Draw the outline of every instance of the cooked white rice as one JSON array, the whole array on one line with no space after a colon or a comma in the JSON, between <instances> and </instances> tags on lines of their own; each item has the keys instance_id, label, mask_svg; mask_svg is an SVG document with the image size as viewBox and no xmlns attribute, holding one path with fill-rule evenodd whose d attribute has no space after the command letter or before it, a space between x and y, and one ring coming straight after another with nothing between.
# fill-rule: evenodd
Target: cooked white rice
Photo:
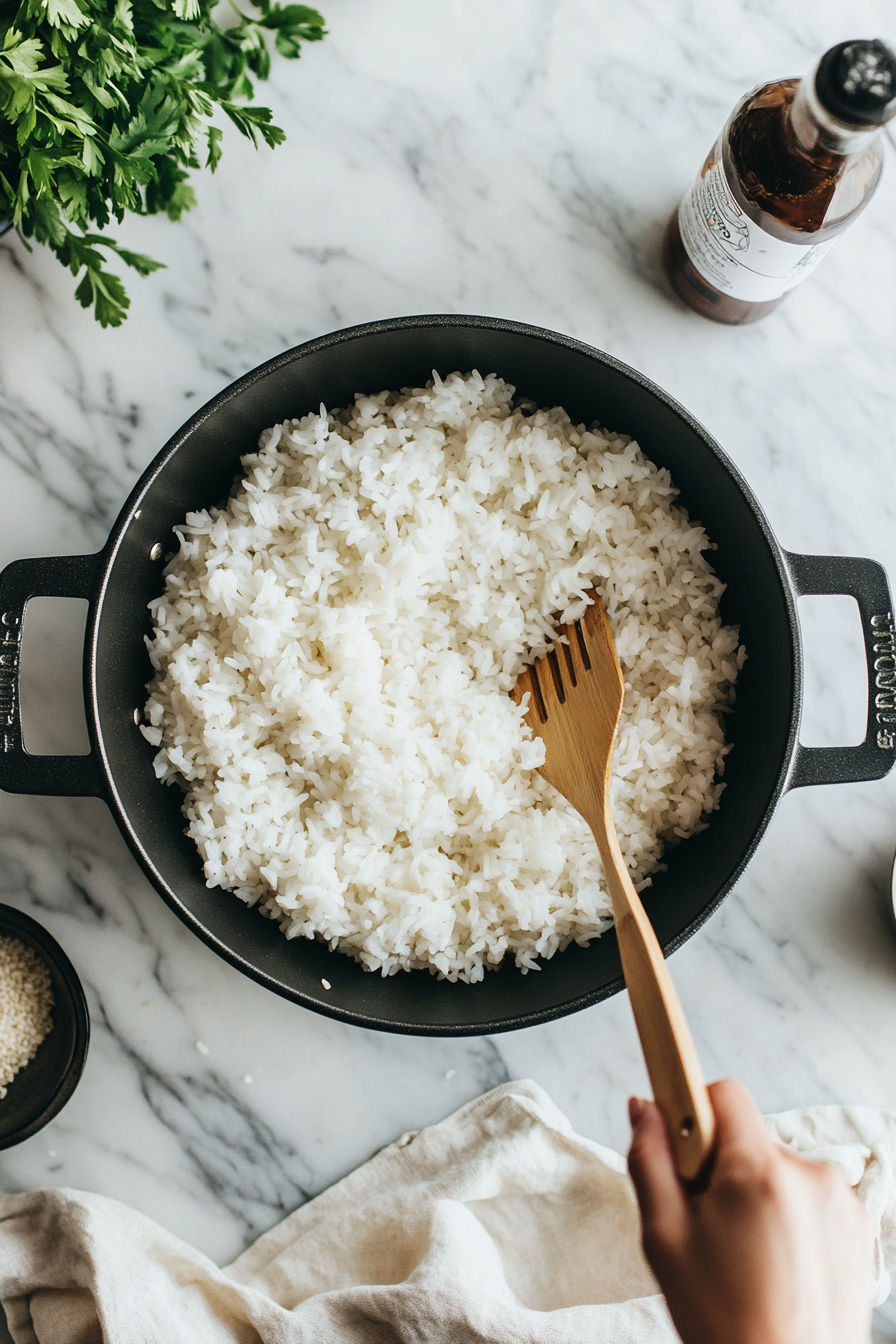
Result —
<instances>
[{"instance_id":1,"label":"cooked white rice","mask_svg":"<svg viewBox=\"0 0 896 1344\"><path fill-rule=\"evenodd\" d=\"M606 603L627 685L614 767L614 814L623 853L637 883L658 868L665 840L692 835L718 802L725 745L720 711L731 701L739 662L737 630L721 624L717 606L723 587L704 556L710 541L674 501L674 486L626 436L573 426L563 409L515 412L511 385L474 372L397 394L359 395L348 410L285 422L262 434L259 451L243 459L245 476L226 506L188 515L160 597L151 604L155 628L145 736L157 747L156 775L186 788L184 811L210 887L225 888L279 920L287 937L320 937L382 974L427 967L452 980L476 981L508 953L526 970L572 942L586 943L607 927L611 912L596 846L585 823L536 771L544 753L508 694L525 662L545 651L556 624L578 618L594 585Z\"/></svg>"}]
</instances>

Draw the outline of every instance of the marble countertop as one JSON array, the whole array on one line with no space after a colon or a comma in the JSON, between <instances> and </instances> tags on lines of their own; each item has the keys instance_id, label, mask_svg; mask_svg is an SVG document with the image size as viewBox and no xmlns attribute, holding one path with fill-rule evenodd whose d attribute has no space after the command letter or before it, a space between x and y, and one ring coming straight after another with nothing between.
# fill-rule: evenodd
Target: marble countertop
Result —
<instances>
[{"instance_id":1,"label":"marble countertop","mask_svg":"<svg viewBox=\"0 0 896 1344\"><path fill-rule=\"evenodd\" d=\"M711 1L447 0L326 0L330 36L295 64L276 60L268 98L289 139L280 150L255 152L230 133L218 174L197 176L198 208L176 227L161 219L130 219L117 235L168 264L156 277L127 280L134 304L125 327L105 333L73 302L71 276L41 249L28 254L11 233L0 242L0 559L98 549L138 473L188 415L233 378L291 345L333 328L400 313L458 311L519 318L581 338L636 366L683 402L721 442L753 487L786 548L875 557L896 577L896 163L892 152L877 198L812 279L767 321L741 330L718 327L685 310L668 292L658 259L664 222L740 93L766 78L805 72L824 47L851 35L895 37L891 5L857 0L847 15L831 4ZM87 990L94 1032L84 1077L71 1103L43 1132L0 1158L3 1190L59 1183L101 1191L131 1203L221 1261L402 1132L435 1121L491 1085L518 1075L538 1079L582 1133L622 1149L626 1144L625 1097L647 1085L625 995L560 1022L490 1039L416 1039L366 1032L304 1012L243 978L184 929L143 878L101 802L0 796L0 899L34 914L69 951ZM718 913L671 961L707 1073L741 1076L766 1110L834 1100L896 1108L896 940L887 906L896 828L896 772L881 783L802 790L785 798L753 864ZM815 744L857 741L863 733L864 683L858 618L849 598L803 601L809 692L802 740ZM29 615L25 652L31 749L70 749L77 731L77 606L58 603Z\"/></svg>"}]
</instances>

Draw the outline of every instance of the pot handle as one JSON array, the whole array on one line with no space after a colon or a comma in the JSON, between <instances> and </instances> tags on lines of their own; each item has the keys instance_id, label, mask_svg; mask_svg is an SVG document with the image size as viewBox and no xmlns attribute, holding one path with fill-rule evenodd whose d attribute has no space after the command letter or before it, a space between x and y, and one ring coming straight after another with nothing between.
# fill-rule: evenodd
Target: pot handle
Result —
<instances>
[{"instance_id":1,"label":"pot handle","mask_svg":"<svg viewBox=\"0 0 896 1344\"><path fill-rule=\"evenodd\" d=\"M25 610L28 600L37 596L81 598L91 600L96 596L101 569L102 555L96 554L18 560L8 565L0 574L0 788L6 792L40 795L105 797L106 791L95 745L88 755L51 756L29 754L23 746L19 689L21 643Z\"/></svg>"},{"instance_id":2,"label":"pot handle","mask_svg":"<svg viewBox=\"0 0 896 1344\"><path fill-rule=\"evenodd\" d=\"M885 777L896 760L896 645L894 641L893 604L886 572L879 563L867 558L788 554L786 559L796 595L850 595L856 600L860 612L866 655L869 689L868 715L866 737L860 745L845 747L808 747L798 744L787 787L867 781Z\"/></svg>"}]
</instances>

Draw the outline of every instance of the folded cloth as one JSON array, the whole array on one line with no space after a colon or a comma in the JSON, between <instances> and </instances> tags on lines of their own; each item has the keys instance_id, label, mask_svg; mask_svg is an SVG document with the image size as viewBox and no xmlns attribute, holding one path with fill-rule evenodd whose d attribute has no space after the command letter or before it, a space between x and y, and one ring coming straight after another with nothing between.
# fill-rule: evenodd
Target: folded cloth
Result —
<instances>
[{"instance_id":1,"label":"folded cloth","mask_svg":"<svg viewBox=\"0 0 896 1344\"><path fill-rule=\"evenodd\" d=\"M138 1213L106 1197L62 1188L0 1199L0 1296L16 1344L443 1344L673 1344L677 1337L640 1247L638 1213L623 1157L578 1135L538 1085L527 1081L504 1084L434 1127L404 1136L345 1179L295 1212L224 1269ZM896 1114L831 1106L790 1112L768 1119L770 1133L804 1155L839 1167L870 1213L876 1225L875 1303L888 1296L896 1243Z\"/></svg>"}]
</instances>

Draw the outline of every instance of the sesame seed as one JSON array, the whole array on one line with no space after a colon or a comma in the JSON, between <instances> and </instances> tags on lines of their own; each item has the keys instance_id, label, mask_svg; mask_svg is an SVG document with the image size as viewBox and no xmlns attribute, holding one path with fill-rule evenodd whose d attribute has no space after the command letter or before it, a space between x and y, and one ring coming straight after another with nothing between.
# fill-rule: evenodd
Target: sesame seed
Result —
<instances>
[{"instance_id":1,"label":"sesame seed","mask_svg":"<svg viewBox=\"0 0 896 1344\"><path fill-rule=\"evenodd\" d=\"M0 1099L6 1096L7 1086L21 1069L31 1061L52 1027L52 1009L54 1002L49 970L39 955L17 938L0 936Z\"/></svg>"},{"instance_id":2,"label":"sesame seed","mask_svg":"<svg viewBox=\"0 0 896 1344\"><path fill-rule=\"evenodd\" d=\"M446 1080L452 1079L456 1074L456 1069L448 1069L444 1075Z\"/></svg>"},{"instance_id":3,"label":"sesame seed","mask_svg":"<svg viewBox=\"0 0 896 1344\"><path fill-rule=\"evenodd\" d=\"M209 1047L202 1041L198 1039L195 1043L195 1048L201 1055L206 1056L209 1054Z\"/></svg>"},{"instance_id":4,"label":"sesame seed","mask_svg":"<svg viewBox=\"0 0 896 1344\"><path fill-rule=\"evenodd\" d=\"M322 986L327 990L331 990L331 983L326 979L322 977L321 982Z\"/></svg>"},{"instance_id":5,"label":"sesame seed","mask_svg":"<svg viewBox=\"0 0 896 1344\"><path fill-rule=\"evenodd\" d=\"M247 1073L243 1077L243 1082L248 1085L252 1084L253 1080L251 1075Z\"/></svg>"}]
</instances>

